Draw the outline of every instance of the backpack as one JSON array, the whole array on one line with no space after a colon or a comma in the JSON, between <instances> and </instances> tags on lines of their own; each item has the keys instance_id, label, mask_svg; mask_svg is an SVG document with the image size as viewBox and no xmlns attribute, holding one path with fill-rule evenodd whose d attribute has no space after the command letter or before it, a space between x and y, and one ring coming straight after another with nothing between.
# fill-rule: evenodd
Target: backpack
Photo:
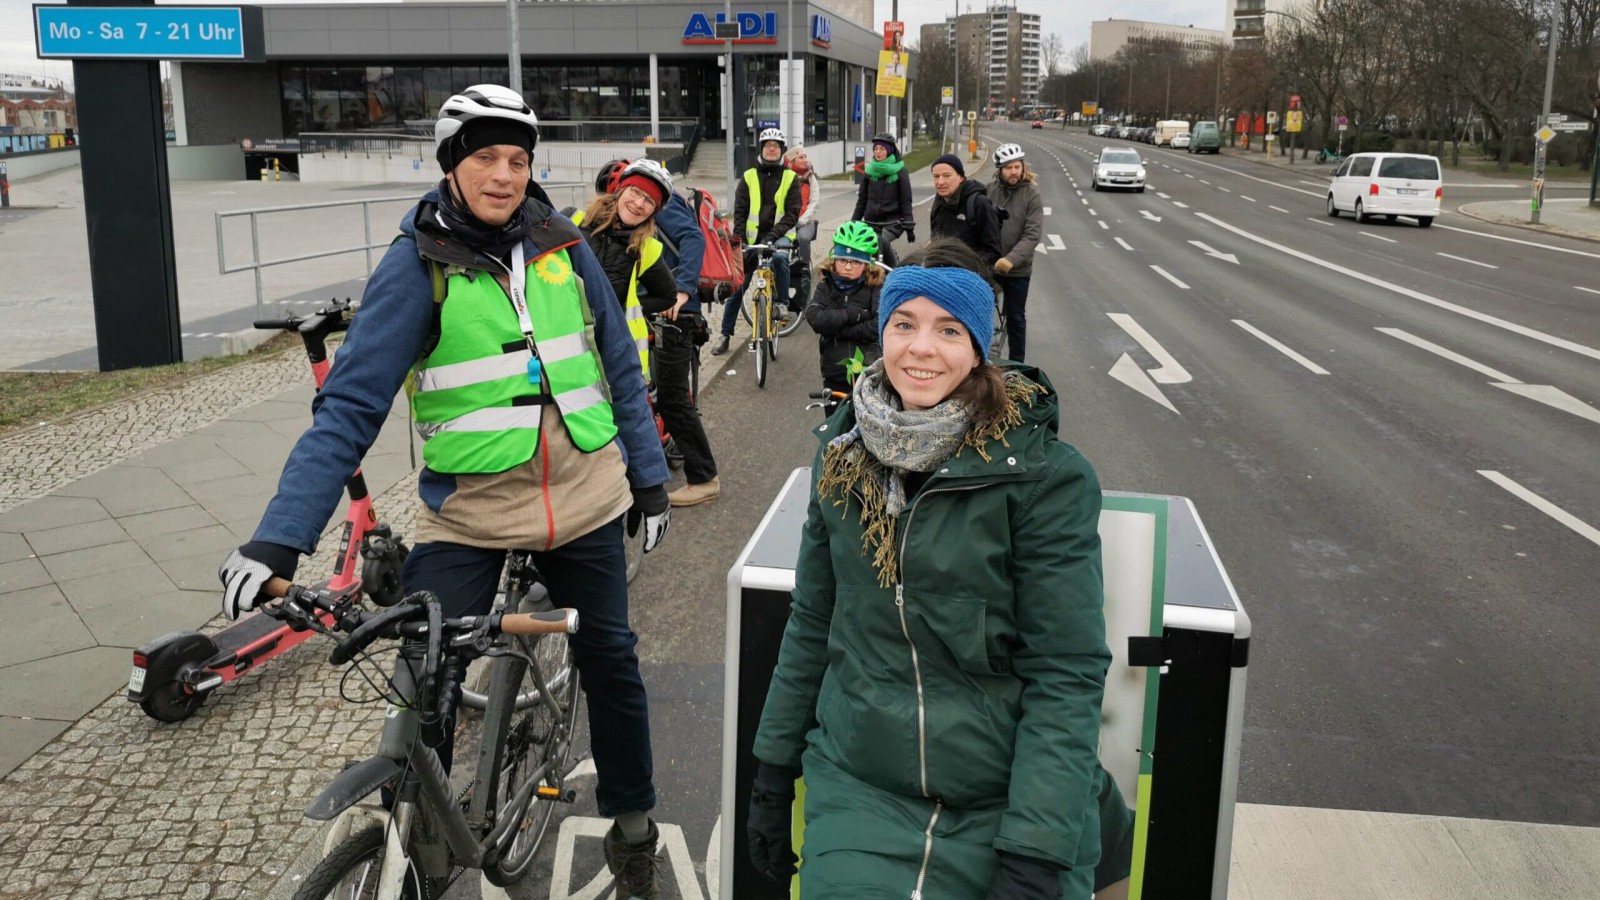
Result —
<instances>
[{"instance_id":1,"label":"backpack","mask_svg":"<svg viewBox=\"0 0 1600 900\"><path fill-rule=\"evenodd\" d=\"M744 274L742 256L735 247L737 243L730 223L717 217L717 204L709 192L696 188L687 191L687 199L704 239L705 249L702 266L699 276L700 298L702 302L723 302L737 295L743 284Z\"/></svg>"},{"instance_id":2,"label":"backpack","mask_svg":"<svg viewBox=\"0 0 1600 900\"><path fill-rule=\"evenodd\" d=\"M964 211L966 220L969 224L975 220L975 199L978 193L972 192L966 198ZM1009 211L991 200L991 205L997 214L997 224L1002 223L1009 218Z\"/></svg>"}]
</instances>

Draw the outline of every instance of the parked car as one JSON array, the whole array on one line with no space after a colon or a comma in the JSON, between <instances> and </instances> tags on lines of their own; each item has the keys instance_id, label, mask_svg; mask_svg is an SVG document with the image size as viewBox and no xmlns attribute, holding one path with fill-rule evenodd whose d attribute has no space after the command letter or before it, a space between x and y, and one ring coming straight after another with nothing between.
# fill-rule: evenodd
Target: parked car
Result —
<instances>
[{"instance_id":1,"label":"parked car","mask_svg":"<svg viewBox=\"0 0 1600 900\"><path fill-rule=\"evenodd\" d=\"M1170 139L1170 146L1175 149L1181 149L1186 148L1190 145L1191 139L1191 134L1187 132L1172 135Z\"/></svg>"},{"instance_id":2,"label":"parked car","mask_svg":"<svg viewBox=\"0 0 1600 900\"><path fill-rule=\"evenodd\" d=\"M1428 155L1399 153L1359 153L1346 158L1332 174L1326 200L1326 212L1331 217L1337 217L1343 211L1351 211L1358 222L1364 223L1374 216L1382 215L1392 222L1400 215L1414 217L1420 227L1429 227L1440 212L1442 204L1442 179L1438 159Z\"/></svg>"},{"instance_id":3,"label":"parked car","mask_svg":"<svg viewBox=\"0 0 1600 900\"><path fill-rule=\"evenodd\" d=\"M1138 151L1117 147L1108 147L1101 150L1096 159L1092 189L1096 191L1113 188L1126 188L1141 193L1145 190L1146 171Z\"/></svg>"},{"instance_id":4,"label":"parked car","mask_svg":"<svg viewBox=\"0 0 1600 900\"><path fill-rule=\"evenodd\" d=\"M1112 130L1112 125L1101 123L1091 127L1090 132L1091 136L1106 136L1110 134Z\"/></svg>"},{"instance_id":5,"label":"parked car","mask_svg":"<svg viewBox=\"0 0 1600 900\"><path fill-rule=\"evenodd\" d=\"M1215 154L1220 153L1221 136L1220 129L1217 123L1209 121L1200 121L1195 123L1189 135L1190 139L1187 152L1196 154L1207 152Z\"/></svg>"}]
</instances>

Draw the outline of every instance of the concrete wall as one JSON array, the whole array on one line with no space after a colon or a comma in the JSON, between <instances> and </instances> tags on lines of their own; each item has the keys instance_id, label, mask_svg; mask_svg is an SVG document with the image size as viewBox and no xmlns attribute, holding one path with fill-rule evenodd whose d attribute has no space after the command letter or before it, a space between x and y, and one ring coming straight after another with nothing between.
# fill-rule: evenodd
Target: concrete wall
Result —
<instances>
[{"instance_id":1,"label":"concrete wall","mask_svg":"<svg viewBox=\"0 0 1600 900\"><path fill-rule=\"evenodd\" d=\"M238 144L230 144L207 146L180 146L169 144L167 150L169 179L175 181L215 181L238 180L244 177L244 155Z\"/></svg>"},{"instance_id":2,"label":"concrete wall","mask_svg":"<svg viewBox=\"0 0 1600 900\"><path fill-rule=\"evenodd\" d=\"M259 65L237 64L214 64L185 62L181 64L186 143L197 146L235 144L247 137L257 142L284 137L281 106L281 89L276 62Z\"/></svg>"},{"instance_id":3,"label":"concrete wall","mask_svg":"<svg viewBox=\"0 0 1600 900\"><path fill-rule=\"evenodd\" d=\"M75 149L8 157L3 160L8 166L8 179L12 182L65 168L74 167L80 165L80 151Z\"/></svg>"}]
</instances>

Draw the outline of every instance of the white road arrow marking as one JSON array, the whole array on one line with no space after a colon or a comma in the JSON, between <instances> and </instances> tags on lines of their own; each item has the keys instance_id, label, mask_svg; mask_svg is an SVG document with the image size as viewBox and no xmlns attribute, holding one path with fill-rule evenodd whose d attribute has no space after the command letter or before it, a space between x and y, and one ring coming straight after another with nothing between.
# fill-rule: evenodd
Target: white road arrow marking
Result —
<instances>
[{"instance_id":1,"label":"white road arrow marking","mask_svg":"<svg viewBox=\"0 0 1600 900\"><path fill-rule=\"evenodd\" d=\"M1157 383L1178 384L1190 382L1192 377L1152 336L1129 315L1120 313L1107 313L1109 317L1138 342L1159 364L1157 369L1151 370L1150 374Z\"/></svg>"},{"instance_id":2,"label":"white road arrow marking","mask_svg":"<svg viewBox=\"0 0 1600 900\"><path fill-rule=\"evenodd\" d=\"M1049 242L1049 249L1055 251L1062 251L1067 249L1062 240L1059 234L1051 233L1045 236Z\"/></svg>"},{"instance_id":3,"label":"white road arrow marking","mask_svg":"<svg viewBox=\"0 0 1600 900\"><path fill-rule=\"evenodd\" d=\"M1499 472L1491 470L1476 470L1484 477L1596 545L1600 545L1600 530L1590 525L1536 494Z\"/></svg>"},{"instance_id":4,"label":"white road arrow marking","mask_svg":"<svg viewBox=\"0 0 1600 900\"><path fill-rule=\"evenodd\" d=\"M1147 210L1140 210L1141 215L1147 219L1158 223L1162 221L1162 217L1158 216Z\"/></svg>"},{"instance_id":5,"label":"white road arrow marking","mask_svg":"<svg viewBox=\"0 0 1600 900\"><path fill-rule=\"evenodd\" d=\"M1489 366L1466 357L1400 329L1388 328L1378 328L1377 330L1490 377L1492 386L1543 404L1593 422L1600 423L1600 410L1589 404L1551 385L1530 385Z\"/></svg>"},{"instance_id":6,"label":"white road arrow marking","mask_svg":"<svg viewBox=\"0 0 1600 900\"><path fill-rule=\"evenodd\" d=\"M1108 372L1112 377L1162 405L1173 413L1181 415L1170 401L1162 393L1159 388L1128 354L1123 354Z\"/></svg>"},{"instance_id":7,"label":"white road arrow marking","mask_svg":"<svg viewBox=\"0 0 1600 900\"><path fill-rule=\"evenodd\" d=\"M1596 423L1600 423L1600 410L1550 385L1530 385L1517 382L1508 383L1491 383L1493 386L1544 404Z\"/></svg>"},{"instance_id":8,"label":"white road arrow marking","mask_svg":"<svg viewBox=\"0 0 1600 900\"><path fill-rule=\"evenodd\" d=\"M1226 261L1239 266L1237 255L1221 253L1203 242L1195 240L1191 240L1188 242L1203 251L1206 255Z\"/></svg>"}]
</instances>

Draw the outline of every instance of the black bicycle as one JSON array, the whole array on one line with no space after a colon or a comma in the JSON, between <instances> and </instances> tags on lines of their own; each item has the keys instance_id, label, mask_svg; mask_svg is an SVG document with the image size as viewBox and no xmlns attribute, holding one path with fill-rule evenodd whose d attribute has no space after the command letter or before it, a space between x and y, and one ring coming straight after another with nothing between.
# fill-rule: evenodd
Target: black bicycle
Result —
<instances>
[{"instance_id":1,"label":"black bicycle","mask_svg":"<svg viewBox=\"0 0 1600 900\"><path fill-rule=\"evenodd\" d=\"M389 705L375 756L346 768L306 809L308 819L333 820L386 787L393 792L392 812L365 803L365 826L353 827L308 874L294 900L337 897L436 900L465 869L480 869L493 885L506 887L526 875L557 802L571 802L574 794L563 786L572 754L578 683L566 637L579 627L576 610L553 608L526 552L512 552L506 605L523 611L446 619L435 596L426 592L410 595L394 607L374 612L359 608L357 592L300 587L275 579L266 590L283 599L265 604L262 611L297 628L345 634L329 657L332 665L354 664L372 684L367 647L380 638L401 640L393 675L375 685ZM436 751L450 722L448 707L469 658L493 657L473 782L458 798ZM322 612L332 616L334 628L325 627Z\"/></svg>"}]
</instances>

